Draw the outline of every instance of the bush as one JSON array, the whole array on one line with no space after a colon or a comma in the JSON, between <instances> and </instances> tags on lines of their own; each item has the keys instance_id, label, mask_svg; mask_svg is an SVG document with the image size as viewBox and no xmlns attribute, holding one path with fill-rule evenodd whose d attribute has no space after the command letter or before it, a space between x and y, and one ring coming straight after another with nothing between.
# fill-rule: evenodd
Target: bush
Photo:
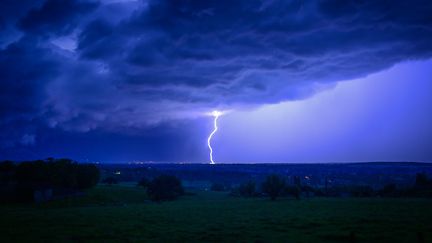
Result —
<instances>
[{"instance_id":1,"label":"bush","mask_svg":"<svg viewBox=\"0 0 432 243\"><path fill-rule=\"evenodd\" d=\"M312 193L312 195L314 195L316 191L312 186L308 185L304 185L300 187L298 187L299 189L299 191L304 192L306 195L306 197L310 197ZM299 198L298 196L298 198L296 197L298 200Z\"/></svg>"},{"instance_id":2,"label":"bush","mask_svg":"<svg viewBox=\"0 0 432 243\"><path fill-rule=\"evenodd\" d=\"M211 191L225 191L226 189L224 185L220 183L213 183L210 188Z\"/></svg>"},{"instance_id":3,"label":"bush","mask_svg":"<svg viewBox=\"0 0 432 243\"><path fill-rule=\"evenodd\" d=\"M416 176L415 187L426 187L431 185L432 184L431 181L429 181L426 173L417 173Z\"/></svg>"},{"instance_id":4,"label":"bush","mask_svg":"<svg viewBox=\"0 0 432 243\"><path fill-rule=\"evenodd\" d=\"M391 184L387 184L377 193L381 196L386 197L391 197L396 196L398 195L398 191L396 185L392 183Z\"/></svg>"},{"instance_id":5,"label":"bush","mask_svg":"<svg viewBox=\"0 0 432 243\"><path fill-rule=\"evenodd\" d=\"M248 182L240 184L238 188L238 191L239 195L246 197L251 197L256 196L256 187L255 182L251 181L248 181Z\"/></svg>"},{"instance_id":6,"label":"bush","mask_svg":"<svg viewBox=\"0 0 432 243\"><path fill-rule=\"evenodd\" d=\"M147 188L147 193L150 199L154 201L160 201L173 200L180 196L184 194L184 192L181 181L177 177L169 175L162 175L153 179L149 184Z\"/></svg>"},{"instance_id":7,"label":"bush","mask_svg":"<svg viewBox=\"0 0 432 243\"><path fill-rule=\"evenodd\" d=\"M372 187L368 186L352 186L354 187L350 188L351 195L355 197L371 197L375 195L375 193Z\"/></svg>"},{"instance_id":8,"label":"bush","mask_svg":"<svg viewBox=\"0 0 432 243\"><path fill-rule=\"evenodd\" d=\"M118 184L118 182L116 178L112 177L109 177L105 178L103 181L102 179L102 183L109 185Z\"/></svg>"},{"instance_id":9,"label":"bush","mask_svg":"<svg viewBox=\"0 0 432 243\"><path fill-rule=\"evenodd\" d=\"M98 183L100 176L100 172L98 168L94 165L90 164L81 164L83 165L78 165L76 169L76 176L77 188L79 189L83 189L90 188L94 186Z\"/></svg>"},{"instance_id":10,"label":"bush","mask_svg":"<svg viewBox=\"0 0 432 243\"><path fill-rule=\"evenodd\" d=\"M4 162L0 162L0 185L7 185L11 183L14 179L15 175L15 171L16 167L14 163L10 161L2 161Z\"/></svg>"},{"instance_id":11,"label":"bush","mask_svg":"<svg viewBox=\"0 0 432 243\"><path fill-rule=\"evenodd\" d=\"M142 179L138 181L137 186L147 188L150 183L150 181L146 178L142 178Z\"/></svg>"},{"instance_id":12,"label":"bush","mask_svg":"<svg viewBox=\"0 0 432 243\"><path fill-rule=\"evenodd\" d=\"M267 194L271 199L272 200L274 200L282 194L285 188L285 180L279 176L277 175L269 175L264 182L263 181L262 188L263 192Z\"/></svg>"},{"instance_id":13,"label":"bush","mask_svg":"<svg viewBox=\"0 0 432 243\"><path fill-rule=\"evenodd\" d=\"M284 190L287 195L290 195L296 198L296 199L300 199L301 189L297 186L286 186Z\"/></svg>"}]
</instances>

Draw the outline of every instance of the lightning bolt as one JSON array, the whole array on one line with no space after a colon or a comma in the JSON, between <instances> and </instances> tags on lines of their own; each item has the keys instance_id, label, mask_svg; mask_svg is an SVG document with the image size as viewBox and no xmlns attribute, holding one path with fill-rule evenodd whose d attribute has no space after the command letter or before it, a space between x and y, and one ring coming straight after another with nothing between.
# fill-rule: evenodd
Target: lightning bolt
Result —
<instances>
[{"instance_id":1,"label":"lightning bolt","mask_svg":"<svg viewBox=\"0 0 432 243\"><path fill-rule=\"evenodd\" d=\"M213 159L213 150L211 146L211 140L213 136L217 131L218 129L217 122L218 118L222 115L222 112L217 111L213 111L211 114L214 118L214 129L210 135L209 136L207 140L208 147L210 151L210 155L209 153L210 159L210 164L215 164L214 160Z\"/></svg>"}]
</instances>

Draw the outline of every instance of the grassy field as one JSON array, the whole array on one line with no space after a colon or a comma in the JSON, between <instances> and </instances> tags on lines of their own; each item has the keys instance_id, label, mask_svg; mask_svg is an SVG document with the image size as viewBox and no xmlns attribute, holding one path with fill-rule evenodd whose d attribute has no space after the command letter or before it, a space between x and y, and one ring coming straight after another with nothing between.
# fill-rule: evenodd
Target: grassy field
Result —
<instances>
[{"instance_id":1,"label":"grassy field","mask_svg":"<svg viewBox=\"0 0 432 243\"><path fill-rule=\"evenodd\" d=\"M196 192L196 195L185 196L175 202L155 203L147 201L143 189L127 186L98 186L83 197L34 205L0 205L0 242L18 241L23 242L52 242L89 241L122 242L150 241L155 242L349 242L351 232L354 232L357 242L418 242L418 232L422 232L425 242L432 242L432 201L420 199L356 199L318 198L297 200L291 199L284 199L273 202L266 199L249 199L228 197L226 193L210 192Z\"/></svg>"}]
</instances>

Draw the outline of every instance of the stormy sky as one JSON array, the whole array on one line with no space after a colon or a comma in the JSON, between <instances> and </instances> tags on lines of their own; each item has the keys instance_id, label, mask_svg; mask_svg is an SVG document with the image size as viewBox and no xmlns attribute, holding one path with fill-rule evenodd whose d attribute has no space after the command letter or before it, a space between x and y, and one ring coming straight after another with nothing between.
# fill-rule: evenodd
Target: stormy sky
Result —
<instances>
[{"instance_id":1,"label":"stormy sky","mask_svg":"<svg viewBox=\"0 0 432 243\"><path fill-rule=\"evenodd\" d=\"M0 159L20 160L51 157L69 157L81 161L124 162L136 160L208 162L206 139L212 128L212 118L206 115L213 110L231 111L220 118L220 129L214 138L216 160L223 162L299 162L432 160L432 152L428 151L432 143L432 74L432 2L427 0L401 1L363 1L327 0L323 1L275 0L202 1L198 0L2 0L0 4Z\"/></svg>"}]
</instances>

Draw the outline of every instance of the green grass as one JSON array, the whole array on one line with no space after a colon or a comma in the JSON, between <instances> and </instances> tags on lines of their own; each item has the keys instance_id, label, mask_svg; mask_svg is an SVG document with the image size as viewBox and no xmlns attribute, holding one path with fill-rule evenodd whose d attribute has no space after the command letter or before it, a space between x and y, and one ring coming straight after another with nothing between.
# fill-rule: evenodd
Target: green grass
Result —
<instances>
[{"instance_id":1,"label":"green grass","mask_svg":"<svg viewBox=\"0 0 432 243\"><path fill-rule=\"evenodd\" d=\"M356 199L318 198L297 200L285 199L274 202L264 199L249 199L228 197L226 193L208 192L198 192L193 196L185 196L174 202L154 203L147 201L143 189L123 186L100 186L88 192L88 196L36 205L0 205L0 241L41 242L87 241L122 242L150 241L159 242L348 242L350 232L354 232L358 242L417 242L417 232L423 232L426 242L432 242L432 201L423 199Z\"/></svg>"},{"instance_id":2,"label":"green grass","mask_svg":"<svg viewBox=\"0 0 432 243\"><path fill-rule=\"evenodd\" d=\"M62 200L54 201L38 205L36 206L49 208L56 207L69 207L92 206L101 206L112 205L110 206L129 204L141 204L147 200L148 200L144 188L128 185L115 185L113 186L99 186L86 192L86 195L84 196L73 197Z\"/></svg>"}]
</instances>

